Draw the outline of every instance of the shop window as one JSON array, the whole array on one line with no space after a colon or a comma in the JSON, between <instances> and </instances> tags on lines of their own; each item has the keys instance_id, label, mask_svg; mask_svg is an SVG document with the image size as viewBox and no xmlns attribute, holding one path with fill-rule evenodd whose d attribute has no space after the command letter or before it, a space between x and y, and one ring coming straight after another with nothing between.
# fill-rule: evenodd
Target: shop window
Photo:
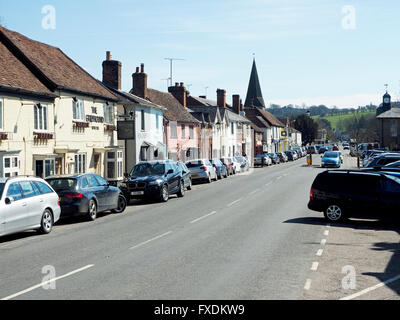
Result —
<instances>
[{"instance_id":1,"label":"shop window","mask_svg":"<svg viewBox=\"0 0 400 320\"><path fill-rule=\"evenodd\" d=\"M47 159L41 160L43 159L39 160L35 160L35 175L39 177L44 178L54 175L55 171L55 160L53 159Z\"/></svg>"},{"instance_id":2,"label":"shop window","mask_svg":"<svg viewBox=\"0 0 400 320\"><path fill-rule=\"evenodd\" d=\"M75 173L79 174L86 173L86 154L76 154L75 157Z\"/></svg>"},{"instance_id":3,"label":"shop window","mask_svg":"<svg viewBox=\"0 0 400 320\"><path fill-rule=\"evenodd\" d=\"M7 177L18 176L19 172L19 157L15 156L11 156L9 157L4 157L2 162L3 169L3 173L4 177Z\"/></svg>"},{"instance_id":4,"label":"shop window","mask_svg":"<svg viewBox=\"0 0 400 320\"><path fill-rule=\"evenodd\" d=\"M107 179L119 179L123 178L123 153L122 151L119 151L115 152L108 152L107 154L106 167L106 175Z\"/></svg>"}]
</instances>

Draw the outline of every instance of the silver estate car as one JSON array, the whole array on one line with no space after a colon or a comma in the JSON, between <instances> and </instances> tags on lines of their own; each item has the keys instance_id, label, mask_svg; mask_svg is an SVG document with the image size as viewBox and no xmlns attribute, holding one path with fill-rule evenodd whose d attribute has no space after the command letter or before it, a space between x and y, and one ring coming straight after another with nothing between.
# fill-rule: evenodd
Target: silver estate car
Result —
<instances>
[{"instance_id":1,"label":"silver estate car","mask_svg":"<svg viewBox=\"0 0 400 320\"><path fill-rule=\"evenodd\" d=\"M186 165L188 169L189 169L191 173L192 181L205 181L209 183L211 183L212 180L216 181L218 179L217 175L216 170L209 160L207 159L194 159L196 160L191 160L186 162Z\"/></svg>"},{"instance_id":2,"label":"silver estate car","mask_svg":"<svg viewBox=\"0 0 400 320\"><path fill-rule=\"evenodd\" d=\"M54 223L59 220L61 211L59 201L59 197L49 184L41 178L24 176L19 176L8 178L0 178L0 236L21 232L26 230L35 229L44 234L51 232Z\"/></svg>"}]
</instances>

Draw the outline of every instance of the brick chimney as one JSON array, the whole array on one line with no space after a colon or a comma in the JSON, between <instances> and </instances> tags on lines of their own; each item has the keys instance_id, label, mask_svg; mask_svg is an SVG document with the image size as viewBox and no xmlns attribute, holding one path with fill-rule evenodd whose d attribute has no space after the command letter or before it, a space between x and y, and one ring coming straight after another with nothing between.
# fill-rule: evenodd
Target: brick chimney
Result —
<instances>
[{"instance_id":1,"label":"brick chimney","mask_svg":"<svg viewBox=\"0 0 400 320\"><path fill-rule=\"evenodd\" d=\"M106 85L110 86L115 89L120 90L121 88L121 75L122 63L119 61L112 60L112 57L110 51L106 51L106 60L102 62L103 72L103 77L102 82Z\"/></svg>"},{"instance_id":2,"label":"brick chimney","mask_svg":"<svg viewBox=\"0 0 400 320\"><path fill-rule=\"evenodd\" d=\"M142 98L146 98L148 97L147 90L147 75L144 71L144 64L142 63L139 72L139 67L136 68L136 72L132 74L133 83L132 88L132 92L133 94Z\"/></svg>"},{"instance_id":3,"label":"brick chimney","mask_svg":"<svg viewBox=\"0 0 400 320\"><path fill-rule=\"evenodd\" d=\"M168 88L168 92L172 94L179 102L179 103L185 107L187 106L186 100L187 96L187 92L183 82L179 82L181 83L175 83L175 86L172 86Z\"/></svg>"},{"instance_id":4,"label":"brick chimney","mask_svg":"<svg viewBox=\"0 0 400 320\"><path fill-rule=\"evenodd\" d=\"M240 115L240 113L242 110L241 106L241 102L240 95L236 94L234 95L232 95L232 103L233 111L238 114Z\"/></svg>"},{"instance_id":5,"label":"brick chimney","mask_svg":"<svg viewBox=\"0 0 400 320\"><path fill-rule=\"evenodd\" d=\"M217 89L217 104L219 107L223 107L226 108L226 91L222 89Z\"/></svg>"}]
</instances>

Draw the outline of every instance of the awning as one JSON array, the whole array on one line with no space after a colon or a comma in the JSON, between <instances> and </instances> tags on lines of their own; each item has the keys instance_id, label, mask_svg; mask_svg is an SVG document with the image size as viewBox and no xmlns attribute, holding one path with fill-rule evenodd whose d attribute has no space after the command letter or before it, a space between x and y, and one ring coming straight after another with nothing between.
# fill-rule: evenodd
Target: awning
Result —
<instances>
[{"instance_id":1,"label":"awning","mask_svg":"<svg viewBox=\"0 0 400 320\"><path fill-rule=\"evenodd\" d=\"M93 148L94 152L97 153L103 153L115 150L122 149L123 149L123 147L117 146L108 146L106 147L97 147Z\"/></svg>"},{"instance_id":2,"label":"awning","mask_svg":"<svg viewBox=\"0 0 400 320\"><path fill-rule=\"evenodd\" d=\"M149 147L155 147L155 145L147 141L144 141L141 146L144 147L142 146Z\"/></svg>"}]
</instances>

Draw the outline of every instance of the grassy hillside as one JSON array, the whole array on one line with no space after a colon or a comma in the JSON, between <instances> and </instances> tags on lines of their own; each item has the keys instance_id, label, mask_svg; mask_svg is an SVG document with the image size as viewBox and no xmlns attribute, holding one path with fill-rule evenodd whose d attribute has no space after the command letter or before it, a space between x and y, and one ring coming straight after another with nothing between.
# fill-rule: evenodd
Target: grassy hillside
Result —
<instances>
[{"instance_id":1,"label":"grassy hillside","mask_svg":"<svg viewBox=\"0 0 400 320\"><path fill-rule=\"evenodd\" d=\"M311 117L315 120L320 119L325 119L329 121L331 125L332 130L333 129L337 128L337 125L340 120L340 119L344 121L345 120L353 117L354 115L359 116L364 115L364 116L376 114L374 110L371 111L362 111L353 113L351 112L345 114L333 115L328 115L324 117L318 116L313 116Z\"/></svg>"}]
</instances>

